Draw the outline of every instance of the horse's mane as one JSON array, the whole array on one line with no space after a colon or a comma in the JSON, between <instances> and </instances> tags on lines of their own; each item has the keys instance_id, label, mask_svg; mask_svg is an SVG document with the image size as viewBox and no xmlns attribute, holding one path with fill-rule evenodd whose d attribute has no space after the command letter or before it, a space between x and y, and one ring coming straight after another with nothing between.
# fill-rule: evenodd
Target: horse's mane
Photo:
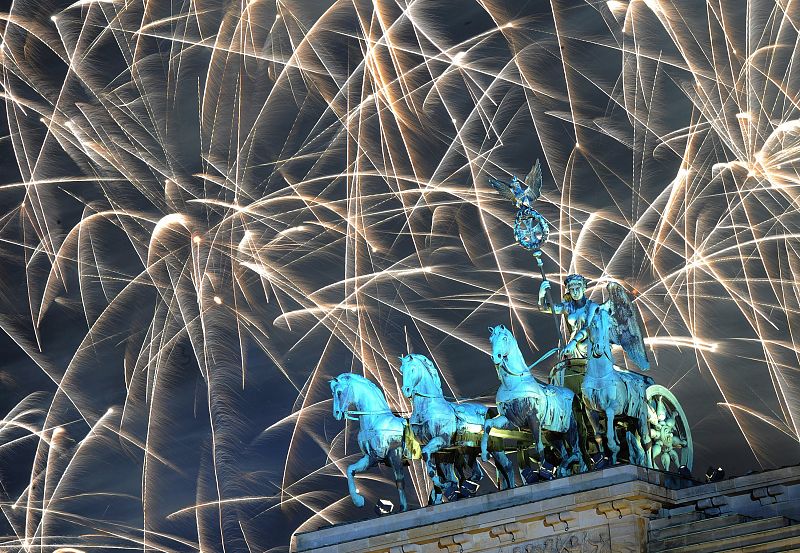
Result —
<instances>
[{"instance_id":1,"label":"horse's mane","mask_svg":"<svg viewBox=\"0 0 800 553\"><path fill-rule=\"evenodd\" d=\"M603 306L598 304L593 314L589 323L586 327L587 331L587 341L592 349L599 340L603 341L609 350L613 341L613 332L611 328L611 315ZM606 336L600 336L601 332Z\"/></svg>"},{"instance_id":2,"label":"horse's mane","mask_svg":"<svg viewBox=\"0 0 800 553\"><path fill-rule=\"evenodd\" d=\"M373 382L364 376L354 373L345 373L338 376L336 379L341 385L349 382L353 384L358 384L367 388L386 405L387 409L390 408L382 390Z\"/></svg>"},{"instance_id":3,"label":"horse's mane","mask_svg":"<svg viewBox=\"0 0 800 553\"><path fill-rule=\"evenodd\" d=\"M418 354L413 354L417 359L421 361L424 366L431 376L435 384L440 392L442 388L441 378L438 371L432 361L424 355Z\"/></svg>"},{"instance_id":4,"label":"horse's mane","mask_svg":"<svg viewBox=\"0 0 800 553\"><path fill-rule=\"evenodd\" d=\"M587 325L591 330L599 331L601 323L603 323L603 317L610 318L610 314L602 307L604 306L598 304L595 309L593 314L591 314L591 320L589 325Z\"/></svg>"}]
</instances>

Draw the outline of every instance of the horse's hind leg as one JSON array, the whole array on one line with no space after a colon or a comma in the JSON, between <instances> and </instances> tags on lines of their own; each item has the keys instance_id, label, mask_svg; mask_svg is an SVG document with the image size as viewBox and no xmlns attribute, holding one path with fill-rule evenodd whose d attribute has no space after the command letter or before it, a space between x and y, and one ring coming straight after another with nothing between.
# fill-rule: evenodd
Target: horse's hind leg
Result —
<instances>
[{"instance_id":1,"label":"horse's hind leg","mask_svg":"<svg viewBox=\"0 0 800 553\"><path fill-rule=\"evenodd\" d=\"M560 442L562 457L562 463L560 469L563 475L567 475L569 466L576 461L579 463L579 470L581 473L586 472L587 468L581 451L579 445L579 436L577 422L574 416L570 420L570 426ZM567 454L565 443L569 443L570 453Z\"/></svg>"},{"instance_id":2,"label":"horse's hind leg","mask_svg":"<svg viewBox=\"0 0 800 553\"><path fill-rule=\"evenodd\" d=\"M458 487L459 481L455 468L454 463L447 462L439 458L430 460L435 468L434 476L431 477L432 487L429 497L429 505L437 505L442 503L446 494L451 494Z\"/></svg>"},{"instance_id":3,"label":"horse's hind leg","mask_svg":"<svg viewBox=\"0 0 800 553\"><path fill-rule=\"evenodd\" d=\"M444 462L439 465L445 481L442 485L442 491L449 502L458 498L457 493L463 480L465 479L463 458L460 461L457 455L453 462Z\"/></svg>"},{"instance_id":4,"label":"horse's hind leg","mask_svg":"<svg viewBox=\"0 0 800 553\"><path fill-rule=\"evenodd\" d=\"M354 477L356 473L359 473L364 471L372 465L373 461L369 455L366 455L347 468L348 487L353 503L358 507L363 507L364 503L364 497L358 493L356 486Z\"/></svg>"},{"instance_id":5,"label":"horse's hind leg","mask_svg":"<svg viewBox=\"0 0 800 553\"><path fill-rule=\"evenodd\" d=\"M496 467L502 478L502 482L499 489L510 489L515 487L515 476L512 462L508 457L506 453L502 451L493 451L492 456L494 459Z\"/></svg>"},{"instance_id":6,"label":"horse's hind leg","mask_svg":"<svg viewBox=\"0 0 800 553\"><path fill-rule=\"evenodd\" d=\"M528 424L531 431L538 458L537 460L541 463L544 459L544 445L542 439L542 429L537 410L534 408L528 416Z\"/></svg>"},{"instance_id":7,"label":"horse's hind leg","mask_svg":"<svg viewBox=\"0 0 800 553\"><path fill-rule=\"evenodd\" d=\"M405 478L402 460L399 448L394 448L389 450L388 459L390 465L393 470L394 474L395 483L398 491L400 504L400 510L403 512L408 509L407 500L404 488L405 486Z\"/></svg>"},{"instance_id":8,"label":"horse's hind leg","mask_svg":"<svg viewBox=\"0 0 800 553\"><path fill-rule=\"evenodd\" d=\"M499 416L488 419L484 422L484 430L481 442L481 456L483 461L488 461L489 455L488 447L490 430L493 428L505 428L510 424L508 419L502 415L497 415Z\"/></svg>"},{"instance_id":9,"label":"horse's hind leg","mask_svg":"<svg viewBox=\"0 0 800 553\"><path fill-rule=\"evenodd\" d=\"M473 481L478 484L485 476L485 472L481 466L476 453L469 453L469 464L472 470L472 472L469 479Z\"/></svg>"},{"instance_id":10,"label":"horse's hind leg","mask_svg":"<svg viewBox=\"0 0 800 553\"><path fill-rule=\"evenodd\" d=\"M615 411L614 407L608 407L605 409L606 417L606 436L609 447L612 453L612 459L611 457L612 464L617 464L617 456L620 450L616 435L614 423Z\"/></svg>"},{"instance_id":11,"label":"horse's hind leg","mask_svg":"<svg viewBox=\"0 0 800 553\"><path fill-rule=\"evenodd\" d=\"M473 450L469 450L471 451L460 456L461 462L464 468L460 476L460 489L462 497L469 497L475 494L481 481L485 475L485 473L478 460L478 454ZM466 477L466 468L469 467L470 471L469 478Z\"/></svg>"}]
</instances>

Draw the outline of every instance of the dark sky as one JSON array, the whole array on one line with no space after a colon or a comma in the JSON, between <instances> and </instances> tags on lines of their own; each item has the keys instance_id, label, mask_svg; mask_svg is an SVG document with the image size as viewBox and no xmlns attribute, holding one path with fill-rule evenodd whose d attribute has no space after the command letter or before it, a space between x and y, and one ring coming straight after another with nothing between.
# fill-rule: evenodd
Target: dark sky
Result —
<instances>
[{"instance_id":1,"label":"dark sky","mask_svg":"<svg viewBox=\"0 0 800 553\"><path fill-rule=\"evenodd\" d=\"M551 320L535 309L539 275L531 256L513 243L513 209L485 185L487 176L525 175L538 157L544 165L543 198L536 204L555 229L545 250L545 269L554 281L576 270L590 278L592 298L602 299L605 280L615 279L634 292L649 338L653 378L677 396L694 433L695 476L720 463L733 475L797 462L797 238L794 105L784 94L797 85L787 47L751 59L761 71L742 71L745 23L741 4L723 6L728 27L697 6L654 15L643 3L611 2L417 2L405 13L394 3L256 3L242 16L239 2L203 2L204 12L187 14L183 2L126 3L23 0L0 5L17 19L6 27L0 153L0 451L0 527L8 548L26 538L50 551L60 546L141 549L143 541L170 550L286 551L292 532L370 516L351 507L342 473L358 457L354 426L332 418L328 378L353 370L381 383L394 409L408 409L398 390L397 356L411 351L430 355L444 375L446 394L492 400L498 382L488 356L488 326L503 323L513 330L529 363L556 343ZM797 37L756 10L766 31L751 48L794 44ZM386 469L359 481L369 502L394 494ZM417 466L409 485L424 495L425 483Z\"/></svg>"}]
</instances>

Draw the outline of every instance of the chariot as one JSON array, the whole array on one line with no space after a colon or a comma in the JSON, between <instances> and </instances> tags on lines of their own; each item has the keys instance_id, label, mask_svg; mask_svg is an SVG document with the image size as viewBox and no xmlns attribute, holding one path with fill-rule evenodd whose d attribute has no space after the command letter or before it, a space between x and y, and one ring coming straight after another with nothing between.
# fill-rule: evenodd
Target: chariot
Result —
<instances>
[{"instance_id":1,"label":"chariot","mask_svg":"<svg viewBox=\"0 0 800 553\"><path fill-rule=\"evenodd\" d=\"M690 425L685 413L678 400L669 389L656 383L650 376L627 370L615 365L613 370L626 373L643 381L648 411L648 425L653 444L651 452L651 467L666 471L678 471L682 466L691 471L693 463L693 445ZM586 371L586 358L573 358L559 361L550 371L549 380L551 384L566 387L579 395ZM617 434L624 446L620 456L623 461L636 464L629 451L628 433L632 430L630 420L622 418L615 420ZM591 457L599 453L595 442L588 439L590 427L586 417L586 410L582 408L579 423L581 434L584 438L584 451Z\"/></svg>"}]
</instances>

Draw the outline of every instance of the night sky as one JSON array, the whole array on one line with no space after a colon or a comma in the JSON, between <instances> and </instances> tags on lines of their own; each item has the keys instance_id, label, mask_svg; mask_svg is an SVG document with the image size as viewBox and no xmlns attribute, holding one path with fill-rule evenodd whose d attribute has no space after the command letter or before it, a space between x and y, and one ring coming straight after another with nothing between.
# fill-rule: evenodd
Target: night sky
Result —
<instances>
[{"instance_id":1,"label":"night sky","mask_svg":"<svg viewBox=\"0 0 800 553\"><path fill-rule=\"evenodd\" d=\"M544 167L543 195L536 205L554 229L544 251L545 269L555 284L574 271L589 277L591 298L602 301L605 282L616 279L632 292L645 324L652 377L678 397L692 429L696 478L711 464L732 475L798 463L798 237L798 74L793 58L798 36L774 2L712 2L654 12L643 3L570 1L260 2L141 2L25 0L0 3L4 102L0 128L0 456L0 547L163 549L177 551L287 551L291 533L370 516L375 499L395 496L388 469L373 469L358 481L368 505L358 512L348 498L344 469L358 458L355 424L333 420L328 380L355 371L381 384L394 410L409 411L399 388L399 354L429 354L444 376L446 395L492 402L498 381L490 359L487 327L501 323L513 330L529 363L557 344L551 320L535 307L540 278L533 258L513 241L513 208L488 186L487 177L525 176L538 158ZM427 483L417 462L407 480L413 508L425 500Z\"/></svg>"}]
</instances>

